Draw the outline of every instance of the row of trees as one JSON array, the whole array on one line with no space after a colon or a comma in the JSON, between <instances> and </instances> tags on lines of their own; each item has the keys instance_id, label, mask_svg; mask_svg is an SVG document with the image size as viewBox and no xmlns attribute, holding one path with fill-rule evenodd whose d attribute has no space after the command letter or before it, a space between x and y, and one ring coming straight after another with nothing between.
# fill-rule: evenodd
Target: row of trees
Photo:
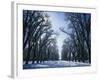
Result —
<instances>
[{"instance_id":1,"label":"row of trees","mask_svg":"<svg viewBox=\"0 0 100 80\"><path fill-rule=\"evenodd\" d=\"M55 37L56 35L52 29L52 26L47 13L42 11L41 11L23 10L23 62L24 60L25 64L28 64L29 61L32 61L32 63L36 63L35 62L39 63L50 60L59 60L59 56L57 47L56 42L57 42ZM69 21L68 29L66 28L61 28L59 29L67 35L65 36L70 36L64 40L62 48L62 52L61 56L62 60L73 61L78 61L87 62L91 63L91 27L90 29L91 23L91 15L88 13L65 13L66 20L67 24Z\"/></svg>"},{"instance_id":2,"label":"row of trees","mask_svg":"<svg viewBox=\"0 0 100 80\"><path fill-rule=\"evenodd\" d=\"M66 21L69 22L68 29L62 28L59 29L67 35L65 36L69 36L68 39L65 39L63 44L62 51L62 60L77 61L87 62L91 63L91 27L90 29L91 23L91 15L88 13L67 13L65 14L66 18Z\"/></svg>"},{"instance_id":3,"label":"row of trees","mask_svg":"<svg viewBox=\"0 0 100 80\"><path fill-rule=\"evenodd\" d=\"M58 60L59 58L58 51L56 43L55 34L53 30L52 31L52 26L50 21L49 18L49 17L46 12L40 11L24 10L23 11L23 62L24 60L25 64L28 64L29 61L32 61L32 63L36 62L38 63L49 60Z\"/></svg>"}]
</instances>

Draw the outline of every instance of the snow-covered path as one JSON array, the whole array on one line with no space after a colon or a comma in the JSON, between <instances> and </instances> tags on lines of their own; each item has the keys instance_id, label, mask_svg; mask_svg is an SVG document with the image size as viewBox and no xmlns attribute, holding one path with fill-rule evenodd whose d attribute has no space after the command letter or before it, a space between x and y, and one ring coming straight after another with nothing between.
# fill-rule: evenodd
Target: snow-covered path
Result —
<instances>
[{"instance_id":1,"label":"snow-covered path","mask_svg":"<svg viewBox=\"0 0 100 80\"><path fill-rule=\"evenodd\" d=\"M90 66L90 64L88 63L77 62L67 61L45 61L44 63L40 63L36 64L38 63L32 64L24 64L23 67L25 69L30 69L43 68L52 68L65 67L75 67L86 66Z\"/></svg>"}]
</instances>

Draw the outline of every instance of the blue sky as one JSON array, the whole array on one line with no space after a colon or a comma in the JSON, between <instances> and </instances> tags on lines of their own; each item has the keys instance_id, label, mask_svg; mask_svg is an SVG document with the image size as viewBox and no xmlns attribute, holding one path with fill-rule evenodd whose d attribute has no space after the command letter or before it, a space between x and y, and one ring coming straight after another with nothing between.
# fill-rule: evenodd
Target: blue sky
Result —
<instances>
[{"instance_id":1,"label":"blue sky","mask_svg":"<svg viewBox=\"0 0 100 80\"><path fill-rule=\"evenodd\" d=\"M61 12L47 12L47 13L49 16L50 20L52 24L52 29L53 29L55 33L56 31L59 35L57 37L57 44L59 52L59 55L61 55L61 53L63 42L66 37L69 37L58 28L65 27L63 28L68 28L68 24L65 20L65 13ZM61 58L61 57L60 56L60 58Z\"/></svg>"}]
</instances>

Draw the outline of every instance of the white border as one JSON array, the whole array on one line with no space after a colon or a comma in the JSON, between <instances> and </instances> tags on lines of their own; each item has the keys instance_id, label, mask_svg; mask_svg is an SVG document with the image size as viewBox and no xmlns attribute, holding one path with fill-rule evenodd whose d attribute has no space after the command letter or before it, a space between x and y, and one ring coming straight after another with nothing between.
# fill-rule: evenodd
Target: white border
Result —
<instances>
[{"instance_id":1,"label":"white border","mask_svg":"<svg viewBox=\"0 0 100 80\"><path fill-rule=\"evenodd\" d=\"M95 35L96 18L96 10L95 8L77 7L66 6L52 5L53 6L49 5L40 5L28 3L29 4L21 3L13 3L13 10L12 15L13 13L12 24L13 22L12 27L12 31L13 33L12 37L15 38L11 40L14 42L11 42L15 45L11 45L15 48L12 49L12 77L26 77L24 78L31 77L37 78L40 77L46 77L57 76L55 75L60 76L68 74L78 74L82 73L80 74L87 73L92 73L96 72L97 58L96 49L92 48L95 46L96 46L95 41L95 39L93 35ZM22 40L23 35L22 34L23 26L22 22L23 18L22 13L23 9L28 10L38 10L51 11L55 11L72 12L78 12L91 13L91 33L92 31L91 36L92 36L91 39L91 67L78 67L56 68L50 69L52 68L46 69L35 69L27 70L23 70L22 59L23 61L23 56L21 55L23 51L22 46L23 41L22 43L23 38Z\"/></svg>"}]
</instances>

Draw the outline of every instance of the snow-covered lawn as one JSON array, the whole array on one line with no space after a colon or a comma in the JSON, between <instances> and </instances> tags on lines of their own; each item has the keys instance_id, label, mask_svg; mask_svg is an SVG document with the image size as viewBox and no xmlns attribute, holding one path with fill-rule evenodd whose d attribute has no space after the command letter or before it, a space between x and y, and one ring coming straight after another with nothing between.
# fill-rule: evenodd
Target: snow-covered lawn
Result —
<instances>
[{"instance_id":1,"label":"snow-covered lawn","mask_svg":"<svg viewBox=\"0 0 100 80\"><path fill-rule=\"evenodd\" d=\"M77 62L67 61L45 61L42 63L40 63L36 64L38 63L32 64L24 64L23 67L25 69L29 69L42 68L51 68L64 67L75 67L86 66L90 66L90 64L88 63Z\"/></svg>"}]
</instances>

